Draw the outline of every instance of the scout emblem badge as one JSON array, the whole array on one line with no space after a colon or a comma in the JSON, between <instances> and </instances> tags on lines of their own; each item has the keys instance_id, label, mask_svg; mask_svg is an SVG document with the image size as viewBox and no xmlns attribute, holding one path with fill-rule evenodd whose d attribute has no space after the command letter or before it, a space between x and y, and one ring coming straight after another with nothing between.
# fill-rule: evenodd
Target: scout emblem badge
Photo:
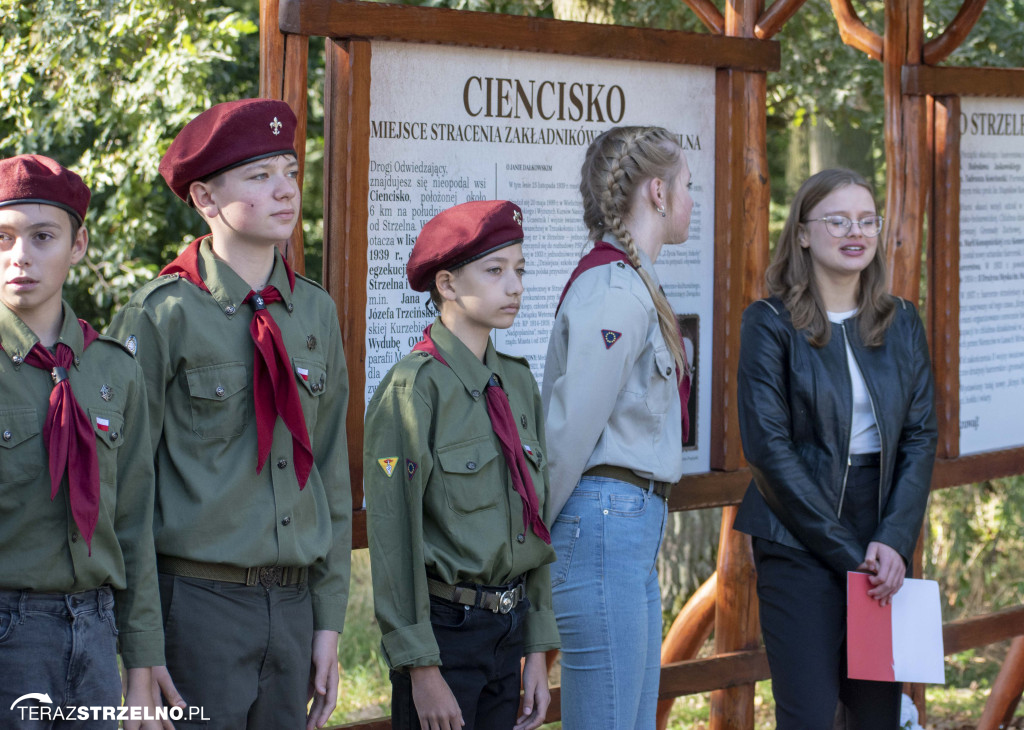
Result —
<instances>
[{"instance_id":1,"label":"scout emblem badge","mask_svg":"<svg viewBox=\"0 0 1024 730\"><path fill-rule=\"evenodd\" d=\"M397 457L388 457L377 459L378 463L388 478L392 476L395 466L398 460Z\"/></svg>"},{"instance_id":2,"label":"scout emblem badge","mask_svg":"<svg viewBox=\"0 0 1024 730\"><path fill-rule=\"evenodd\" d=\"M601 333L606 349L610 349L621 337L623 333L605 329L601 329Z\"/></svg>"},{"instance_id":3,"label":"scout emblem badge","mask_svg":"<svg viewBox=\"0 0 1024 730\"><path fill-rule=\"evenodd\" d=\"M103 400L109 402L113 396L113 392L111 388L108 384L103 384L100 389L100 395Z\"/></svg>"},{"instance_id":4,"label":"scout emblem badge","mask_svg":"<svg viewBox=\"0 0 1024 730\"><path fill-rule=\"evenodd\" d=\"M131 334L125 341L124 345L127 350L134 356L136 355L138 347L137 339L135 335Z\"/></svg>"}]
</instances>

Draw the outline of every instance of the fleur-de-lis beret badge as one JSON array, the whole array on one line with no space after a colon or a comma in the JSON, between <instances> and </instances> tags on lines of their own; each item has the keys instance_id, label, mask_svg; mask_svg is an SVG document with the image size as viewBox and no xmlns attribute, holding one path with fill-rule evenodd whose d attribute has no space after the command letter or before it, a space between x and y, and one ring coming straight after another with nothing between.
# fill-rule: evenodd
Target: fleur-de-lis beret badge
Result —
<instances>
[{"instance_id":1,"label":"fleur-de-lis beret badge","mask_svg":"<svg viewBox=\"0 0 1024 730\"><path fill-rule=\"evenodd\" d=\"M268 125L272 128L272 133L276 136L280 134L280 130L283 125L275 115L273 121Z\"/></svg>"}]
</instances>

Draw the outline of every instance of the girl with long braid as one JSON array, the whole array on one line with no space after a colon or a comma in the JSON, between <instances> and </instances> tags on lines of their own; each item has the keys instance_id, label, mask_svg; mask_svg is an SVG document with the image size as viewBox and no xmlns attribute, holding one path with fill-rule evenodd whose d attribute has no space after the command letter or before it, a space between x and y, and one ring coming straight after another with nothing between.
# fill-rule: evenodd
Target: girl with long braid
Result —
<instances>
[{"instance_id":1,"label":"girl with long braid","mask_svg":"<svg viewBox=\"0 0 1024 730\"><path fill-rule=\"evenodd\" d=\"M681 148L670 133L658 127L616 127L602 134L590 145L580 174L585 223L596 246L580 263L563 292L547 352L542 394L547 426L551 491L552 543L559 557L552 570L553 605L562 642L562 728L654 729L660 667L661 607L656 560L666 521L666 489L680 479L690 369L673 311L658 283L654 263L663 247L687 240L692 207L690 172Z\"/></svg>"}]
</instances>

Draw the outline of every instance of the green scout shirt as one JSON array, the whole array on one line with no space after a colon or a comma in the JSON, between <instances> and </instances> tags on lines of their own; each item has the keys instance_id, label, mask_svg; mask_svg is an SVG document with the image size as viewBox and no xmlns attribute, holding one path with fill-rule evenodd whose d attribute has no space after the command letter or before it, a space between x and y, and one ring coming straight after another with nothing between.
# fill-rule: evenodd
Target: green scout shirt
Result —
<instances>
[{"instance_id":1,"label":"green scout shirt","mask_svg":"<svg viewBox=\"0 0 1024 730\"><path fill-rule=\"evenodd\" d=\"M430 333L449 368L423 352L412 352L392 368L376 391L367 410L364 433L364 477L375 606L385 656L392 667L441 665L440 656L430 623L427 575L450 584L502 585L526 573L526 591L531 605L525 627L525 653L558 648L559 640L552 607L548 564L555 560L555 550L523 525L522 500L512 485L507 465L487 412L485 390L492 372L498 375L506 390L523 445L531 447L526 459L544 517L548 490L548 473L544 455L543 413L537 386L525 361L499 353L488 343L483 363L437 319Z\"/></svg>"},{"instance_id":2,"label":"green scout shirt","mask_svg":"<svg viewBox=\"0 0 1024 730\"><path fill-rule=\"evenodd\" d=\"M331 298L312 281L296 275L294 292L290 290L284 263L278 253L269 282L279 290L284 300L267 304L291 358L315 461L306 486L300 491L294 468L292 438L281 417L276 419L270 456L257 475L257 431L252 386L254 346L249 330L254 309L242 302L251 289L227 264L214 255L207 239L200 247L199 270L209 293L174 274L159 277L136 292L110 325L111 334L137 348L137 358L146 375L152 441L157 470L155 524L156 552L160 555L247 568L256 566L309 567L315 629L343 630L349 583L352 509L345 426L348 382L336 307Z\"/></svg>"},{"instance_id":3,"label":"green scout shirt","mask_svg":"<svg viewBox=\"0 0 1024 730\"><path fill-rule=\"evenodd\" d=\"M110 585L114 590L120 649L125 665L130 668L164 665L162 620L158 592L152 530L154 494L144 377L138 364L116 341L101 336L85 351L83 333L73 310L65 302L59 340L72 348L75 358L68 377L77 401L94 425L100 480L100 507L90 552L72 517L66 474L56 497L51 501L51 482L43 431L54 384L49 371L20 362L39 339L8 307L0 305L0 505L0 588L55 593L73 593ZM109 430L100 430L96 418L109 420Z\"/></svg>"}]
</instances>

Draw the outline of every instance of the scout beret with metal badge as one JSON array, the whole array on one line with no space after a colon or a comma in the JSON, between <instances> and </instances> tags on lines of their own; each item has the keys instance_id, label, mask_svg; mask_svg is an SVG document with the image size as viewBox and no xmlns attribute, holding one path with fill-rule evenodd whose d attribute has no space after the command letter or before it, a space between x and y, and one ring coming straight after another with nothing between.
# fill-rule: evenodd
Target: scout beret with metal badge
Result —
<instances>
[{"instance_id":1,"label":"scout beret with metal badge","mask_svg":"<svg viewBox=\"0 0 1024 730\"><path fill-rule=\"evenodd\" d=\"M493 201L471 201L446 209L426 223L417 238L407 264L407 277L413 291L427 291L432 286L436 273L441 270L453 270L507 246L521 243L524 237L522 225L523 217L520 207L508 201L497 200Z\"/></svg>"},{"instance_id":2,"label":"scout beret with metal badge","mask_svg":"<svg viewBox=\"0 0 1024 730\"><path fill-rule=\"evenodd\" d=\"M297 119L288 104L280 100L256 98L220 103L201 113L188 123L175 138L160 162L159 170L168 185L177 196L190 204L189 188L192 182L206 180L234 168L257 160L284 154L295 154L294 142Z\"/></svg>"},{"instance_id":3,"label":"scout beret with metal badge","mask_svg":"<svg viewBox=\"0 0 1024 730\"><path fill-rule=\"evenodd\" d=\"M60 207L75 216L79 224L84 220L91 196L91 192L80 176L47 156L26 154L0 160L0 207L28 203L46 204Z\"/></svg>"}]
</instances>

